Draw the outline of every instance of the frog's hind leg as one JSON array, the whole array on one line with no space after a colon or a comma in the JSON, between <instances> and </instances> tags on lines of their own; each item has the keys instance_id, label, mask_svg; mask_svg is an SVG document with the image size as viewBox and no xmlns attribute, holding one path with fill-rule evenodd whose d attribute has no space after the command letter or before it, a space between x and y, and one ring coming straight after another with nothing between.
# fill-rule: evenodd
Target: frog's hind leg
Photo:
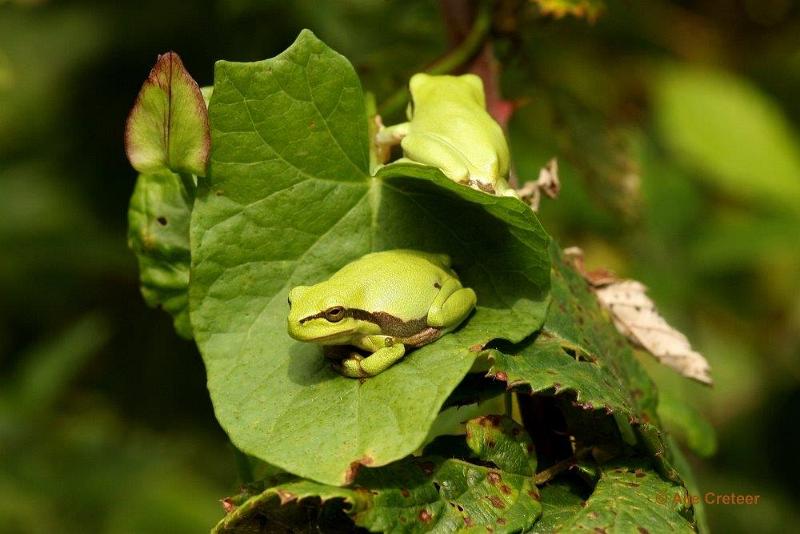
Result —
<instances>
[{"instance_id":1,"label":"frog's hind leg","mask_svg":"<svg viewBox=\"0 0 800 534\"><path fill-rule=\"evenodd\" d=\"M505 178L498 178L496 185L496 194L502 196L506 196L516 198L520 198L520 196L516 190L510 186Z\"/></svg>"},{"instance_id":2,"label":"frog's hind leg","mask_svg":"<svg viewBox=\"0 0 800 534\"><path fill-rule=\"evenodd\" d=\"M469 178L469 170L464 163L464 156L457 152L453 147L434 136L416 133L403 138L401 145L405 159L439 168L448 178L458 183L468 184Z\"/></svg>"},{"instance_id":3,"label":"frog's hind leg","mask_svg":"<svg viewBox=\"0 0 800 534\"><path fill-rule=\"evenodd\" d=\"M393 338L385 336L369 336L365 341L364 345L374 345L377 350L368 356L353 355L341 361L338 367L339 372L345 376L358 378L365 377L374 376L382 372L390 367L405 355L405 346L401 343L394 342Z\"/></svg>"},{"instance_id":4,"label":"frog's hind leg","mask_svg":"<svg viewBox=\"0 0 800 534\"><path fill-rule=\"evenodd\" d=\"M447 329L453 328L462 322L474 309L477 299L475 292L470 288L461 287L460 281L453 279L445 281L429 309L427 317L427 324L432 327Z\"/></svg>"}]
</instances>

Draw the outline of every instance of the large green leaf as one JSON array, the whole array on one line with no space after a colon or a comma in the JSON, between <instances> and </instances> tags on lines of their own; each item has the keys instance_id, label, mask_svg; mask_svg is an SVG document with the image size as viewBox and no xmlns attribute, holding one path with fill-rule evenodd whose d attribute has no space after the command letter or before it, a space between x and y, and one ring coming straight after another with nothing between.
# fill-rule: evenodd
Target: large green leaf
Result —
<instances>
[{"instance_id":1,"label":"large green leaf","mask_svg":"<svg viewBox=\"0 0 800 534\"><path fill-rule=\"evenodd\" d=\"M520 342L540 327L546 310L549 281L548 238L527 206L515 199L494 197L451 182L435 169L411 165L392 165L370 178L366 113L360 82L348 61L304 30L290 49L270 60L253 63L218 62L209 113L213 139L209 178L200 181L192 221L192 278L190 300L194 332L207 367L209 389L218 419L239 449L296 474L333 485L351 482L359 464L379 466L406 456L422 444L442 404L473 364L476 347L498 337ZM415 351L381 375L361 381L341 377L330 369L317 345L295 342L286 334L287 292L295 285L316 283L367 252L396 248L409 248L449 253L463 282L478 292L478 308L461 329Z\"/></svg>"},{"instance_id":2,"label":"large green leaf","mask_svg":"<svg viewBox=\"0 0 800 534\"><path fill-rule=\"evenodd\" d=\"M553 534L565 523L579 514L585 501L581 494L586 490L578 482L565 477L561 477L543 486L540 490L542 509L542 516L535 524L531 532L538 534Z\"/></svg>"},{"instance_id":3,"label":"large green leaf","mask_svg":"<svg viewBox=\"0 0 800 534\"><path fill-rule=\"evenodd\" d=\"M603 532L608 534L629 533L695 532L694 524L690 520L691 514L687 508L688 496L685 488L664 480L645 463L629 460L602 467L600 478L592 494L586 501L582 501L569 486L556 480L552 487L545 487L542 492L544 510L541 523L533 531L542 533Z\"/></svg>"},{"instance_id":4,"label":"large green leaf","mask_svg":"<svg viewBox=\"0 0 800 534\"><path fill-rule=\"evenodd\" d=\"M270 487L246 500L217 525L215 532L224 533L251 532L255 526L270 527L278 520L294 514L293 527L301 529L309 522L291 511L304 499L312 499L319 503L340 499L356 525L378 532L408 533L435 532L516 532L530 528L541 514L540 496L532 477L531 467L535 468L535 459L527 433L514 422L498 416L474 419L467 424L472 436L467 442L480 463L469 460L434 457L407 458L382 468L363 470L356 479L354 488L343 488L302 480L296 480ZM505 451L497 454L495 448Z\"/></svg>"},{"instance_id":5,"label":"large green leaf","mask_svg":"<svg viewBox=\"0 0 800 534\"><path fill-rule=\"evenodd\" d=\"M706 179L732 196L764 201L800 213L800 153L797 134L778 106L756 87L745 80L720 71L674 66L664 69L655 86L655 118L661 134L668 147L693 167L702 171L696 177Z\"/></svg>"},{"instance_id":6,"label":"large green leaf","mask_svg":"<svg viewBox=\"0 0 800 534\"><path fill-rule=\"evenodd\" d=\"M557 394L567 392L574 393L577 402L588 408L604 408L610 411L620 410L631 413L633 409L629 394L621 388L619 383L606 367L591 361L577 359L565 352L560 340L543 336L515 354L505 354L499 351L490 351L490 357L493 363L491 373L507 382L512 387L526 386L532 393L551 392Z\"/></svg>"},{"instance_id":7,"label":"large green leaf","mask_svg":"<svg viewBox=\"0 0 800 534\"><path fill-rule=\"evenodd\" d=\"M139 263L141 291L148 305L161 307L173 316L175 329L183 337L190 339L193 335L189 319L188 298L189 270L190 266L189 229L192 201L179 175L166 170L159 172L139 175L129 206L128 217L128 245L135 253Z\"/></svg>"}]
</instances>

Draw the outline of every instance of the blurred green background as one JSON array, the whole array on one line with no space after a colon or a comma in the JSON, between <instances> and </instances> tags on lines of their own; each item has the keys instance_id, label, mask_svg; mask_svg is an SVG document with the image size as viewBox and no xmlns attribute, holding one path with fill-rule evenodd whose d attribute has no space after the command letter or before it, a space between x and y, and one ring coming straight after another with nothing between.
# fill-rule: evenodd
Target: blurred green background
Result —
<instances>
[{"instance_id":1,"label":"blurred green background","mask_svg":"<svg viewBox=\"0 0 800 534\"><path fill-rule=\"evenodd\" d=\"M370 0L281 2L256 0L0 2L0 532L204 532L223 514L218 499L237 490L235 459L209 405L202 362L193 345L176 337L167 314L147 308L138 292L135 257L126 249L126 208L136 175L123 156L122 135L126 114L158 53L175 49L201 86L211 84L215 59L256 60L274 55L289 45L300 29L307 26L356 65L367 89L384 98L447 48L437 2L429 1ZM712 390L690 383L642 358L666 392L689 400L718 429L718 453L710 458L691 457L702 490L762 495L758 506L709 506L706 513L715 532L780 532L800 523L796 499L800 467L795 453L800 409L800 7L790 0L608 1L606 13L596 22L542 17L531 2L501 0L495 22L495 51L503 66L503 93L521 105L509 127L517 175L532 180L549 157L559 157L563 190L558 201L544 200L540 218L563 246L581 245L591 267L605 266L646 283L663 313L711 360L716 384Z\"/></svg>"}]
</instances>

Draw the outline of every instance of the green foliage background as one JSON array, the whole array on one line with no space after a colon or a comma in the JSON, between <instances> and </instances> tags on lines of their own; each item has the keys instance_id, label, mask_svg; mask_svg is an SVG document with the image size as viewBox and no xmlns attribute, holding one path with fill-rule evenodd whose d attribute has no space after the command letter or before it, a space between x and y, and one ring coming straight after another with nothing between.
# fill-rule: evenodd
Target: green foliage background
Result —
<instances>
[{"instance_id":1,"label":"green foliage background","mask_svg":"<svg viewBox=\"0 0 800 534\"><path fill-rule=\"evenodd\" d=\"M216 500L237 490L235 459L211 412L203 367L194 345L175 336L169 315L148 309L139 292L135 256L125 248L126 209L135 176L122 151L123 120L157 54L174 48L201 86L211 84L214 60L254 61L270 57L286 48L305 26L355 64L364 86L381 100L447 47L437 3L425 1L269 2L242 0L107 3L75 0L71 2L0 2L0 382L0 532L194 532L207 530L223 513ZM541 222L561 244L583 246L590 266L605 266L644 282L668 319L688 334L714 367L715 387L709 391L643 359L664 392L689 400L718 430L718 453L709 460L690 456L703 491L761 494L759 506L710 506L705 509L713 532L776 532L800 521L792 502L800 470L794 451L800 407L800 145L800 51L797 46L800 8L785 0L611 2L593 26L581 20L541 18L532 4L519 13L503 12L498 16L496 53L504 65L503 94L524 103L510 123L513 158L521 178L534 178L549 157L559 156L563 189L560 200L543 204Z\"/></svg>"}]
</instances>

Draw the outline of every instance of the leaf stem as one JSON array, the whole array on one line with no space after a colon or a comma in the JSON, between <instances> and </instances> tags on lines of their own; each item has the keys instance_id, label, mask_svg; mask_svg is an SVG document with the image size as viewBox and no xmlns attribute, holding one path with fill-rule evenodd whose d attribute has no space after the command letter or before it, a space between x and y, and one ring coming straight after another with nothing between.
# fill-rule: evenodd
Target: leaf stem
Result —
<instances>
[{"instance_id":1,"label":"leaf stem","mask_svg":"<svg viewBox=\"0 0 800 534\"><path fill-rule=\"evenodd\" d=\"M189 199L193 202L195 198L196 188L195 177L191 174L183 172L180 172L179 175L181 181L184 187L186 193Z\"/></svg>"},{"instance_id":2,"label":"leaf stem","mask_svg":"<svg viewBox=\"0 0 800 534\"><path fill-rule=\"evenodd\" d=\"M446 74L453 71L464 64L479 52L489 32L491 25L491 2L487 0L482 0L479 4L474 22L469 32L458 45L423 71L432 74ZM379 106L379 113L383 116L391 115L401 110L408 98L408 88L406 84L391 95Z\"/></svg>"}]
</instances>

